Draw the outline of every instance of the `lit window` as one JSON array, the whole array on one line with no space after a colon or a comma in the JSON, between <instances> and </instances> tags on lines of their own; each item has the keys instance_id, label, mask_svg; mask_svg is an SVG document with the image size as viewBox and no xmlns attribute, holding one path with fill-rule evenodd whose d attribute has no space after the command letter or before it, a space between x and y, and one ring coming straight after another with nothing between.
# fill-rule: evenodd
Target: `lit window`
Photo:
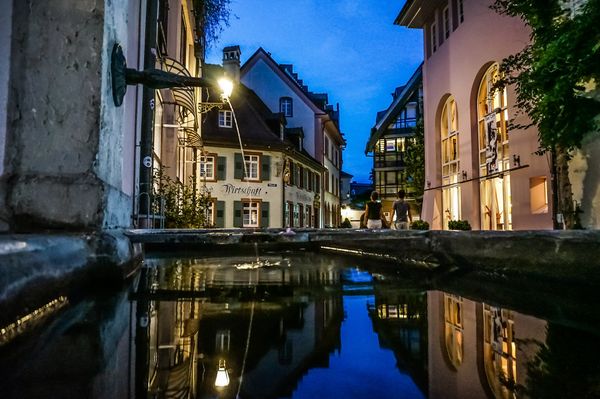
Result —
<instances>
[{"instance_id":1,"label":"lit window","mask_svg":"<svg viewBox=\"0 0 600 399\"><path fill-rule=\"evenodd\" d=\"M259 180L259 173L260 155L245 155L244 158L245 158L246 170L248 180Z\"/></svg>"},{"instance_id":2,"label":"lit window","mask_svg":"<svg viewBox=\"0 0 600 399\"><path fill-rule=\"evenodd\" d=\"M547 180L545 176L537 177L530 178L530 208L532 214L543 214L548 213L548 197Z\"/></svg>"},{"instance_id":3,"label":"lit window","mask_svg":"<svg viewBox=\"0 0 600 399\"><path fill-rule=\"evenodd\" d=\"M219 127L231 128L232 126L232 113L231 111L223 110L224 111L219 111Z\"/></svg>"},{"instance_id":4,"label":"lit window","mask_svg":"<svg viewBox=\"0 0 600 399\"><path fill-rule=\"evenodd\" d=\"M215 165L215 156L201 156L199 164L199 176L208 180L211 180L215 178L215 171L214 173Z\"/></svg>"},{"instance_id":5,"label":"lit window","mask_svg":"<svg viewBox=\"0 0 600 399\"><path fill-rule=\"evenodd\" d=\"M289 97L284 97L280 98L280 111L284 116L288 117L292 117L293 115L293 102L291 98Z\"/></svg>"},{"instance_id":6,"label":"lit window","mask_svg":"<svg viewBox=\"0 0 600 399\"><path fill-rule=\"evenodd\" d=\"M392 152L396 151L395 140L393 139L386 141L386 152Z\"/></svg>"},{"instance_id":7,"label":"lit window","mask_svg":"<svg viewBox=\"0 0 600 399\"><path fill-rule=\"evenodd\" d=\"M443 298L444 302L444 309L445 329L444 329L446 352L451 363L456 369L461 365L463 358L463 307L462 298L452 295L444 294Z\"/></svg>"},{"instance_id":8,"label":"lit window","mask_svg":"<svg viewBox=\"0 0 600 399\"><path fill-rule=\"evenodd\" d=\"M243 202L243 227L259 227L259 202Z\"/></svg>"}]
</instances>

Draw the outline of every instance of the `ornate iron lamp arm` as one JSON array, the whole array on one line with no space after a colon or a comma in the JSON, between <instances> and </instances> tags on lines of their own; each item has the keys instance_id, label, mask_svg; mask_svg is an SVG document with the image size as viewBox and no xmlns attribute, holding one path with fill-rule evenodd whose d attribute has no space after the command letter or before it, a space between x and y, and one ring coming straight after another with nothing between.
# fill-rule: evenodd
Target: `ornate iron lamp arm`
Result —
<instances>
[{"instance_id":1,"label":"ornate iron lamp arm","mask_svg":"<svg viewBox=\"0 0 600 399\"><path fill-rule=\"evenodd\" d=\"M113 48L111 62L113 99L116 106L121 106L127 89L127 85L133 85L140 84L153 89L161 89L179 87L210 87L218 89L218 83L210 79L179 75L157 69L147 69L143 71L127 68L125 58L120 44L115 44Z\"/></svg>"}]
</instances>

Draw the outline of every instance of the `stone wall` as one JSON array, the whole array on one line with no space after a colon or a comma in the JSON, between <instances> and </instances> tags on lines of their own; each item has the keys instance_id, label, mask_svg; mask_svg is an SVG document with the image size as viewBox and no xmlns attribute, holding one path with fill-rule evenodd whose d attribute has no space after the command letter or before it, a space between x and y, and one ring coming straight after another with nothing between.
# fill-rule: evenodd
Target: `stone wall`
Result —
<instances>
[{"instance_id":1,"label":"stone wall","mask_svg":"<svg viewBox=\"0 0 600 399\"><path fill-rule=\"evenodd\" d=\"M66 0L42 1L24 1L14 1L12 19L12 50L10 56L10 77L8 91L6 144L0 148L6 155L4 186L0 186L0 197L6 202L0 218L6 220L6 228L18 231L32 231L46 229L91 230L106 227L129 226L132 199L122 191L122 160L133 157L123 152L122 138L123 112L112 104L109 70L112 45L119 37L126 38L128 0L113 1L79 0L75 2Z\"/></svg>"}]
</instances>

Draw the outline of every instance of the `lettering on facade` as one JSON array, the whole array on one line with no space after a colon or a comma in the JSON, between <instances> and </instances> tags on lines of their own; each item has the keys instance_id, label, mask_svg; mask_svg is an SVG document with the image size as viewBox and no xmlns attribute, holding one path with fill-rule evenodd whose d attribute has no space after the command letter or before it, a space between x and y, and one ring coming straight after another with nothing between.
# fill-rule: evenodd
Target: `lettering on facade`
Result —
<instances>
[{"instance_id":1,"label":"lettering on facade","mask_svg":"<svg viewBox=\"0 0 600 399\"><path fill-rule=\"evenodd\" d=\"M259 197L262 193L262 187L241 186L237 186L229 183L230 184L222 184L222 193L227 195L234 194L241 194L246 195L252 197Z\"/></svg>"}]
</instances>

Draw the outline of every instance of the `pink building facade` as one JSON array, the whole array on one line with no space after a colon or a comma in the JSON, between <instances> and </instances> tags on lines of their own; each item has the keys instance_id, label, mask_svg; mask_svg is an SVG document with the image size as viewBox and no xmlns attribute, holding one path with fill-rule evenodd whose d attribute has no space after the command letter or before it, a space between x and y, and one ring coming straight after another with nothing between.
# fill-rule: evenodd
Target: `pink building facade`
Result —
<instances>
[{"instance_id":1,"label":"pink building facade","mask_svg":"<svg viewBox=\"0 0 600 399\"><path fill-rule=\"evenodd\" d=\"M447 229L450 220L467 220L473 229L498 230L552 229L552 213L550 159L545 155L535 155L538 148L537 131L533 128L523 130L507 128L510 121L524 118L514 106L515 96L514 88L495 90L493 84L498 75L498 65L502 59L523 49L529 43L529 33L525 25L518 19L499 15L489 8L493 0L446 0L440 1L408 0L395 21L397 25L423 29L425 58L423 69L426 181L422 217L434 229Z\"/></svg>"}]
</instances>

